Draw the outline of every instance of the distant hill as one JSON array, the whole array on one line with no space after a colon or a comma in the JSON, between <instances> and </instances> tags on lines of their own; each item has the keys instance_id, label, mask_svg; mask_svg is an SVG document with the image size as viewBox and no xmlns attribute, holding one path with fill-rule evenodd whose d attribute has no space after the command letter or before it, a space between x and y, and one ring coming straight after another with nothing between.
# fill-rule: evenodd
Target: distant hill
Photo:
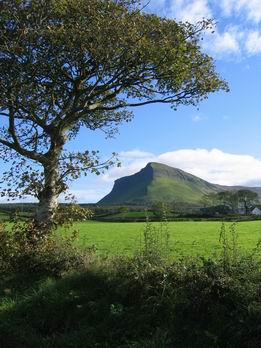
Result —
<instances>
[{"instance_id":1,"label":"distant hill","mask_svg":"<svg viewBox=\"0 0 261 348\"><path fill-rule=\"evenodd\" d=\"M201 204L203 195L209 193L242 188L238 186L230 187L210 183L200 178L179 169L155 162L152 162L147 164L145 168L141 169L138 173L118 179L115 182L112 191L97 203L102 205L131 204L145 204L158 201L165 202L173 202L171 201L195 204ZM249 188L259 194L261 198L261 188Z\"/></svg>"}]
</instances>

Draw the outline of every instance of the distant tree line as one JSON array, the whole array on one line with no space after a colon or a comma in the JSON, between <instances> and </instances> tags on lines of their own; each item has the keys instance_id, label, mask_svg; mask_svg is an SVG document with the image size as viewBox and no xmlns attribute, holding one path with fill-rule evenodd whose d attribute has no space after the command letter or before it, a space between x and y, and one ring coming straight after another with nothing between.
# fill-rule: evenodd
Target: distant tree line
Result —
<instances>
[{"instance_id":1,"label":"distant tree line","mask_svg":"<svg viewBox=\"0 0 261 348\"><path fill-rule=\"evenodd\" d=\"M210 211L215 210L221 214L224 213L224 214L229 213L235 214L242 213L246 215L250 213L251 209L256 204L259 202L258 195L257 193L247 189L239 189L241 190L222 191L215 193L208 193L203 196L203 203L205 207L204 209Z\"/></svg>"}]
</instances>

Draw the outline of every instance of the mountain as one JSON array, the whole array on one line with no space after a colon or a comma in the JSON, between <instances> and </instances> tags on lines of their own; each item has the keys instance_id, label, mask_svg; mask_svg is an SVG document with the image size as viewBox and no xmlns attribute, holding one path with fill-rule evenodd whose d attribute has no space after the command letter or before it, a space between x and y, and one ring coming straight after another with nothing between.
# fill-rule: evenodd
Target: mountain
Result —
<instances>
[{"instance_id":1,"label":"mountain","mask_svg":"<svg viewBox=\"0 0 261 348\"><path fill-rule=\"evenodd\" d=\"M210 183L200 178L179 169L155 162L152 162L147 164L145 168L141 169L138 173L118 179L115 182L112 191L97 203L101 204L115 205L120 204L144 204L158 201L165 202L180 202L194 204L201 204L203 194L212 193L226 190L239 189L244 188L237 186L223 186ZM258 193L261 198L261 188L248 188Z\"/></svg>"}]
</instances>

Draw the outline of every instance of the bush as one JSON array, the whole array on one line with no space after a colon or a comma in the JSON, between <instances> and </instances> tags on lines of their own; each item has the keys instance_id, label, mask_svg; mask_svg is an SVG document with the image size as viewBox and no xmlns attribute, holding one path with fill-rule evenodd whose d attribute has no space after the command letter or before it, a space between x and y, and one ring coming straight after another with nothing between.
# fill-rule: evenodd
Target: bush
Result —
<instances>
[{"instance_id":1,"label":"bush","mask_svg":"<svg viewBox=\"0 0 261 348\"><path fill-rule=\"evenodd\" d=\"M8 230L4 224L0 224L0 272L4 273L8 272L21 273L33 273L39 275L44 274L57 276L71 269L76 269L85 263L86 255L83 255L78 249L74 247L74 241L77 235L77 231L72 232L71 237L66 237L58 236L55 230L60 226L67 228L72 228L74 222L90 219L93 212L89 209L81 207L75 204L68 204L66 205L60 205L56 211L52 226L53 230L41 230L34 219L23 221L14 215L11 230Z\"/></svg>"},{"instance_id":2,"label":"bush","mask_svg":"<svg viewBox=\"0 0 261 348\"><path fill-rule=\"evenodd\" d=\"M9 272L18 273L34 273L39 275L43 274L54 275L56 276L70 269L75 268L82 262L81 255L80 253L73 245L75 234L70 238L60 237L53 233L47 234L42 234L32 221L28 222L15 221L10 231L8 230L5 225L0 225L0 272L5 273Z\"/></svg>"}]
</instances>

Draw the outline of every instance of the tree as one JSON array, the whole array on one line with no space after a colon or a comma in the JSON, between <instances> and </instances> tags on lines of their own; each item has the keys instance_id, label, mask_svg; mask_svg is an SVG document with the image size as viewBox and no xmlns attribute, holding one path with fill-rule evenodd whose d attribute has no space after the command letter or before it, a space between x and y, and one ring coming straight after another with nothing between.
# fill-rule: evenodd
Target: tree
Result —
<instances>
[{"instance_id":1,"label":"tree","mask_svg":"<svg viewBox=\"0 0 261 348\"><path fill-rule=\"evenodd\" d=\"M168 217L171 213L171 205L168 203L157 201L159 202L154 202L151 207L151 209L154 215L158 218L163 219Z\"/></svg>"},{"instance_id":2,"label":"tree","mask_svg":"<svg viewBox=\"0 0 261 348\"><path fill-rule=\"evenodd\" d=\"M101 163L97 152L67 152L66 143L76 137L80 127L86 127L91 130L103 130L108 136L112 135L123 121L130 121L132 117L131 108L154 103L168 103L175 109L180 105L196 105L210 93L221 89L228 90L227 85L216 73L211 57L201 52L200 47L201 34L211 25L211 21L204 21L194 25L188 23L184 24L142 12L136 0L2 0L0 6L0 25L1 29L0 52L0 109L1 127L0 131L1 157L7 160L12 157L11 170L3 176L9 186L2 193L13 197L19 195L33 195L39 199L39 207L37 217L39 223L51 221L57 205L58 196L67 189L69 181L90 170L97 173L102 169L114 164L112 159Z\"/></svg>"},{"instance_id":3,"label":"tree","mask_svg":"<svg viewBox=\"0 0 261 348\"><path fill-rule=\"evenodd\" d=\"M258 201L258 195L257 193L247 189L242 189L237 191L238 201L243 204L244 210L246 215L248 214L251 207L254 204Z\"/></svg>"},{"instance_id":4,"label":"tree","mask_svg":"<svg viewBox=\"0 0 261 348\"><path fill-rule=\"evenodd\" d=\"M218 201L225 206L229 207L230 208L232 212L237 213L239 212L239 208L240 204L243 205L244 210L246 215L247 213L248 215L249 210L254 203L258 202L258 194L253 191L246 189L242 189L238 190L233 190L221 191L213 195L216 195L216 200Z\"/></svg>"},{"instance_id":5,"label":"tree","mask_svg":"<svg viewBox=\"0 0 261 348\"><path fill-rule=\"evenodd\" d=\"M207 215L213 216L216 215L227 215L232 213L231 207L223 204L219 205L218 205L201 208L201 212Z\"/></svg>"},{"instance_id":6,"label":"tree","mask_svg":"<svg viewBox=\"0 0 261 348\"><path fill-rule=\"evenodd\" d=\"M205 207L211 206L215 206L219 200L218 195L216 192L209 192L211 193L207 193L203 194L202 198L202 202Z\"/></svg>"},{"instance_id":7,"label":"tree","mask_svg":"<svg viewBox=\"0 0 261 348\"><path fill-rule=\"evenodd\" d=\"M226 191L222 191L217 193L217 198L220 203L229 207L233 213L237 213L238 211L238 191L232 190L228 190Z\"/></svg>"},{"instance_id":8,"label":"tree","mask_svg":"<svg viewBox=\"0 0 261 348\"><path fill-rule=\"evenodd\" d=\"M221 191L217 193L217 198L219 202L225 205L229 205L230 207L231 203L231 192L227 190L228 191Z\"/></svg>"}]
</instances>

